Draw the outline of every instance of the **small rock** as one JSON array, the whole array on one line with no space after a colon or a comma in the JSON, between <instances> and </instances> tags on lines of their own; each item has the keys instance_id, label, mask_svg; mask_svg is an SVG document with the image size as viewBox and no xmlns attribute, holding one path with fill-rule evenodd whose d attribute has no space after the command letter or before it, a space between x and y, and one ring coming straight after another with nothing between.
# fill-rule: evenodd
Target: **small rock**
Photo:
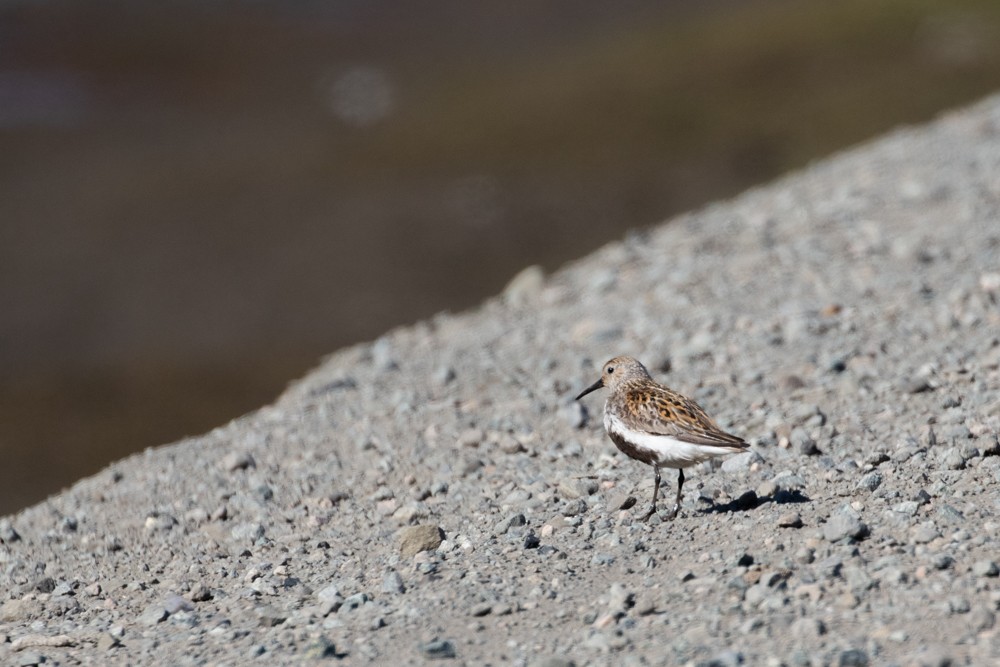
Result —
<instances>
[{"instance_id":1,"label":"small rock","mask_svg":"<svg viewBox=\"0 0 1000 667\"><path fill-rule=\"evenodd\" d=\"M220 462L220 467L226 471L244 470L248 468L255 467L255 463L253 457L247 452L237 452L233 451L224 456Z\"/></svg>"},{"instance_id":2,"label":"small rock","mask_svg":"<svg viewBox=\"0 0 1000 667\"><path fill-rule=\"evenodd\" d=\"M576 667L576 663L572 660L561 657L540 657L534 659L528 663L528 667Z\"/></svg>"},{"instance_id":3,"label":"small rock","mask_svg":"<svg viewBox=\"0 0 1000 667\"><path fill-rule=\"evenodd\" d=\"M586 424L588 420L588 411L582 402L572 401L561 406L558 411L559 418L571 428L578 429L583 428Z\"/></svg>"},{"instance_id":4,"label":"small rock","mask_svg":"<svg viewBox=\"0 0 1000 667\"><path fill-rule=\"evenodd\" d=\"M496 535L504 535L512 528L526 525L526 520L524 515L520 513L516 513L509 516L504 519L497 524L494 530Z\"/></svg>"},{"instance_id":5,"label":"small rock","mask_svg":"<svg viewBox=\"0 0 1000 667\"><path fill-rule=\"evenodd\" d=\"M449 659L457 657L454 644L449 640L434 639L419 645L419 651L428 659Z\"/></svg>"},{"instance_id":6,"label":"small rock","mask_svg":"<svg viewBox=\"0 0 1000 667\"><path fill-rule=\"evenodd\" d=\"M492 612L493 606L489 603L481 603L474 606L470 611L470 615L474 617L483 617L488 615Z\"/></svg>"},{"instance_id":7,"label":"small rock","mask_svg":"<svg viewBox=\"0 0 1000 667\"><path fill-rule=\"evenodd\" d=\"M952 525L961 525L964 521L965 518L963 513L954 507L946 503L943 503L937 506L936 512L939 518L945 522Z\"/></svg>"},{"instance_id":8,"label":"small rock","mask_svg":"<svg viewBox=\"0 0 1000 667\"><path fill-rule=\"evenodd\" d=\"M194 608L188 600L178 595L172 595L167 598L163 604L164 609L169 616L183 611L193 611Z\"/></svg>"},{"instance_id":9,"label":"small rock","mask_svg":"<svg viewBox=\"0 0 1000 667\"><path fill-rule=\"evenodd\" d=\"M434 375L434 381L438 384L443 386L448 384L454 380L457 376L455 370L450 366L443 366L438 368Z\"/></svg>"},{"instance_id":10,"label":"small rock","mask_svg":"<svg viewBox=\"0 0 1000 667\"><path fill-rule=\"evenodd\" d=\"M189 590L188 598L194 602L201 602L211 600L213 597L211 590L202 583L198 582Z\"/></svg>"},{"instance_id":11,"label":"small rock","mask_svg":"<svg viewBox=\"0 0 1000 667\"><path fill-rule=\"evenodd\" d=\"M794 511L781 513L777 520L777 525L780 527L800 528L803 524L800 514Z\"/></svg>"},{"instance_id":12,"label":"small rock","mask_svg":"<svg viewBox=\"0 0 1000 667\"><path fill-rule=\"evenodd\" d=\"M1000 293L1000 272L987 272L980 275L979 280L980 289L985 292L991 294Z\"/></svg>"},{"instance_id":13,"label":"small rock","mask_svg":"<svg viewBox=\"0 0 1000 667\"><path fill-rule=\"evenodd\" d=\"M955 562L954 558L947 554L939 554L933 559L932 564L935 569L940 570L946 570L953 566Z\"/></svg>"},{"instance_id":14,"label":"small rock","mask_svg":"<svg viewBox=\"0 0 1000 667\"><path fill-rule=\"evenodd\" d=\"M463 447L477 447L485 440L485 436L482 430L478 429L469 429L462 432L457 439L458 446Z\"/></svg>"},{"instance_id":15,"label":"small rock","mask_svg":"<svg viewBox=\"0 0 1000 667\"><path fill-rule=\"evenodd\" d=\"M774 498L780 488L774 480L767 480L758 485L756 491L756 495L760 498Z\"/></svg>"},{"instance_id":16,"label":"small rock","mask_svg":"<svg viewBox=\"0 0 1000 667\"><path fill-rule=\"evenodd\" d=\"M382 587L381 588L382 592L392 594L401 594L405 593L405 586L399 573L394 570L390 570L383 579Z\"/></svg>"},{"instance_id":17,"label":"small rock","mask_svg":"<svg viewBox=\"0 0 1000 667\"><path fill-rule=\"evenodd\" d=\"M860 649L849 649L841 652L838 658L838 667L867 667L869 664L869 659L867 653Z\"/></svg>"},{"instance_id":18,"label":"small rock","mask_svg":"<svg viewBox=\"0 0 1000 667\"><path fill-rule=\"evenodd\" d=\"M263 606L255 609L254 612L258 620L258 624L262 627L275 627L285 622L287 618L288 614L272 606Z\"/></svg>"},{"instance_id":19,"label":"small rock","mask_svg":"<svg viewBox=\"0 0 1000 667\"><path fill-rule=\"evenodd\" d=\"M371 600L366 593L362 593L358 593L345 598L338 612L342 611L346 611L348 612L357 610Z\"/></svg>"},{"instance_id":20,"label":"small rock","mask_svg":"<svg viewBox=\"0 0 1000 667\"><path fill-rule=\"evenodd\" d=\"M952 447L945 451L941 458L941 460L945 467L950 470L960 470L965 468L966 462L960 451L956 448Z\"/></svg>"},{"instance_id":21,"label":"small rock","mask_svg":"<svg viewBox=\"0 0 1000 667\"><path fill-rule=\"evenodd\" d=\"M423 551L431 551L437 549L444 537L442 529L435 525L419 525L406 528L402 533L400 540L400 551L403 556L409 558Z\"/></svg>"},{"instance_id":22,"label":"small rock","mask_svg":"<svg viewBox=\"0 0 1000 667\"><path fill-rule=\"evenodd\" d=\"M377 370L384 372L390 372L398 369L398 364L394 356L393 343L389 336L384 335L373 343L371 347L372 363Z\"/></svg>"},{"instance_id":23,"label":"small rock","mask_svg":"<svg viewBox=\"0 0 1000 667\"><path fill-rule=\"evenodd\" d=\"M257 522L243 522L235 526L231 529L230 534L233 540L241 543L253 545L265 535L265 529L263 525Z\"/></svg>"},{"instance_id":24,"label":"small rock","mask_svg":"<svg viewBox=\"0 0 1000 667\"><path fill-rule=\"evenodd\" d=\"M335 643L324 636L320 636L307 646L304 653L307 660L315 660L338 657L337 651Z\"/></svg>"},{"instance_id":25,"label":"small rock","mask_svg":"<svg viewBox=\"0 0 1000 667\"><path fill-rule=\"evenodd\" d=\"M972 629L977 633L992 629L995 626L996 620L995 614L988 609L982 608L978 608L970 614L969 623Z\"/></svg>"},{"instance_id":26,"label":"small rock","mask_svg":"<svg viewBox=\"0 0 1000 667\"><path fill-rule=\"evenodd\" d=\"M153 603L139 616L138 620L141 624L152 627L167 619L169 615L167 611L162 603Z\"/></svg>"},{"instance_id":27,"label":"small rock","mask_svg":"<svg viewBox=\"0 0 1000 667\"><path fill-rule=\"evenodd\" d=\"M822 454L815 440L810 436L801 428L797 428L792 431L790 440L793 447L803 455L808 456L816 456Z\"/></svg>"},{"instance_id":28,"label":"small rock","mask_svg":"<svg viewBox=\"0 0 1000 667\"><path fill-rule=\"evenodd\" d=\"M706 661L697 662L697 667L738 667L744 664L744 658L743 654L733 650L728 650L718 654Z\"/></svg>"},{"instance_id":29,"label":"small rock","mask_svg":"<svg viewBox=\"0 0 1000 667\"><path fill-rule=\"evenodd\" d=\"M540 540L538 536L532 531L524 538L523 545L524 549L535 549L539 548L540 544Z\"/></svg>"},{"instance_id":30,"label":"small rock","mask_svg":"<svg viewBox=\"0 0 1000 667\"><path fill-rule=\"evenodd\" d=\"M997 577L1000 573L1000 569L996 562L988 560L980 560L975 563L972 568L972 573L979 577Z\"/></svg>"},{"instance_id":31,"label":"small rock","mask_svg":"<svg viewBox=\"0 0 1000 667\"><path fill-rule=\"evenodd\" d=\"M599 490L599 485L595 479L584 479L574 480L570 480L564 480L559 483L558 488L560 495L569 500L574 500L586 496L592 495Z\"/></svg>"},{"instance_id":32,"label":"small rock","mask_svg":"<svg viewBox=\"0 0 1000 667\"><path fill-rule=\"evenodd\" d=\"M657 610L657 605L656 598L651 594L645 592L639 594L635 600L634 610L637 615L642 616L646 616L655 613Z\"/></svg>"},{"instance_id":33,"label":"small rock","mask_svg":"<svg viewBox=\"0 0 1000 667\"><path fill-rule=\"evenodd\" d=\"M870 453L864 460L865 465L878 466L890 460L889 454L881 451Z\"/></svg>"},{"instance_id":34,"label":"small rock","mask_svg":"<svg viewBox=\"0 0 1000 667\"><path fill-rule=\"evenodd\" d=\"M565 517L573 517L585 512L587 509L587 503L581 499L576 499L578 500L569 501L564 504L561 510L561 514Z\"/></svg>"},{"instance_id":35,"label":"small rock","mask_svg":"<svg viewBox=\"0 0 1000 667\"><path fill-rule=\"evenodd\" d=\"M3 518L5 519L0 519L0 543L7 544L12 544L20 540L21 538L9 519Z\"/></svg>"},{"instance_id":36,"label":"small rock","mask_svg":"<svg viewBox=\"0 0 1000 667\"><path fill-rule=\"evenodd\" d=\"M798 618L790 627L789 635L794 637L812 639L819 637L826 634L826 627L822 620L813 618Z\"/></svg>"},{"instance_id":37,"label":"small rock","mask_svg":"<svg viewBox=\"0 0 1000 667\"><path fill-rule=\"evenodd\" d=\"M121 645L120 640L107 632L102 632L99 637L96 646L98 651L102 652L106 652Z\"/></svg>"},{"instance_id":38,"label":"small rock","mask_svg":"<svg viewBox=\"0 0 1000 667\"><path fill-rule=\"evenodd\" d=\"M873 492L882 484L883 480L881 473L876 470L872 470L864 475L857 484L855 488L861 491Z\"/></svg>"},{"instance_id":39,"label":"small rock","mask_svg":"<svg viewBox=\"0 0 1000 667\"><path fill-rule=\"evenodd\" d=\"M932 390L933 386L927 377L917 376L911 376L906 378L900 383L899 387L904 393L915 394L926 392Z\"/></svg>"},{"instance_id":40,"label":"small rock","mask_svg":"<svg viewBox=\"0 0 1000 667\"><path fill-rule=\"evenodd\" d=\"M963 614L968 613L971 609L971 605L968 599L959 596L955 596L948 599L948 605L950 612L954 614Z\"/></svg>"},{"instance_id":41,"label":"small rock","mask_svg":"<svg viewBox=\"0 0 1000 667\"><path fill-rule=\"evenodd\" d=\"M532 265L522 270L508 283L503 292L503 296L512 306L524 306L537 297L541 291L544 284L544 271L539 265Z\"/></svg>"},{"instance_id":42,"label":"small rock","mask_svg":"<svg viewBox=\"0 0 1000 667\"><path fill-rule=\"evenodd\" d=\"M925 544L930 542L939 537L940 537L940 533L931 522L925 522L915 527L912 531L912 540L918 544Z\"/></svg>"},{"instance_id":43,"label":"small rock","mask_svg":"<svg viewBox=\"0 0 1000 667\"><path fill-rule=\"evenodd\" d=\"M502 452L510 455L525 452L526 450L523 444L516 438L513 435L505 433L499 439L497 445Z\"/></svg>"},{"instance_id":44,"label":"small rock","mask_svg":"<svg viewBox=\"0 0 1000 667\"><path fill-rule=\"evenodd\" d=\"M46 662L46 658L42 655L38 653L30 651L20 653L17 663L16 662L17 667L33 667L37 665L41 665Z\"/></svg>"},{"instance_id":45,"label":"small rock","mask_svg":"<svg viewBox=\"0 0 1000 667\"><path fill-rule=\"evenodd\" d=\"M837 542L843 540L856 540L863 539L868 533L868 527L861 519L858 513L849 505L844 505L830 516L823 530L824 538L830 542Z\"/></svg>"},{"instance_id":46,"label":"small rock","mask_svg":"<svg viewBox=\"0 0 1000 667\"><path fill-rule=\"evenodd\" d=\"M743 453L731 456L724 460L721 467L724 472L729 473L742 473L750 470L751 466L756 463L762 463L764 460L759 454L753 451L748 451Z\"/></svg>"},{"instance_id":47,"label":"small rock","mask_svg":"<svg viewBox=\"0 0 1000 667\"><path fill-rule=\"evenodd\" d=\"M30 613L32 606L29 601L21 599L8 600L0 604L0 622L14 622L26 616Z\"/></svg>"}]
</instances>

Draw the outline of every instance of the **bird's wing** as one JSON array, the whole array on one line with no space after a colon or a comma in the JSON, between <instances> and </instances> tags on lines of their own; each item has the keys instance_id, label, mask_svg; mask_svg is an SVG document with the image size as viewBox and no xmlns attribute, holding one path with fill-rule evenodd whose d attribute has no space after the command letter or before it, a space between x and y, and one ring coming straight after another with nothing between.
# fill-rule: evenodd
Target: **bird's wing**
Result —
<instances>
[{"instance_id":1,"label":"bird's wing","mask_svg":"<svg viewBox=\"0 0 1000 667\"><path fill-rule=\"evenodd\" d=\"M633 415L641 429L651 434L666 436L682 441L700 445L721 447L729 449L746 449L749 445L742 438L725 432L713 421L697 403L669 389L658 387L656 391L637 391L629 397L629 404L637 407Z\"/></svg>"}]
</instances>

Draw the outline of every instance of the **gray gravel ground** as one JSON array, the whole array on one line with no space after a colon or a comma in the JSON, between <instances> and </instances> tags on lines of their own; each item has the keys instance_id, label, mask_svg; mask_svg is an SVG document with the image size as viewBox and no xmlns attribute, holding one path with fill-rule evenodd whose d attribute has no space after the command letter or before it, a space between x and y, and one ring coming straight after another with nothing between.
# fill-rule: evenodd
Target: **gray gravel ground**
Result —
<instances>
[{"instance_id":1,"label":"gray gravel ground","mask_svg":"<svg viewBox=\"0 0 1000 667\"><path fill-rule=\"evenodd\" d=\"M921 128L900 131L775 183L614 243L548 278L528 269L499 297L468 314L446 314L336 353L270 406L200 437L135 455L0 523L0 664L299 664L308 660L347 664L588 665L985 665L1000 661L1000 493L1000 96ZM756 452L691 469L680 518L639 523L653 484L651 470L620 455L600 431L600 397L576 404L571 397L595 380L602 360L623 352L644 360L658 379L696 398L724 427L750 440Z\"/></svg>"}]
</instances>

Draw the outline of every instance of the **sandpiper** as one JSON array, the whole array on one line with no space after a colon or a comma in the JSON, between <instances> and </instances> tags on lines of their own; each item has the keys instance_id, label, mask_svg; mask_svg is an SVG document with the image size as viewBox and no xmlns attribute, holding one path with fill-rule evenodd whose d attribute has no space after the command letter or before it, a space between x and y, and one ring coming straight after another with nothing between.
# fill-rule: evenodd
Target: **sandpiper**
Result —
<instances>
[{"instance_id":1,"label":"sandpiper","mask_svg":"<svg viewBox=\"0 0 1000 667\"><path fill-rule=\"evenodd\" d=\"M661 479L660 467L671 468L679 471L676 501L669 518L673 519L679 513L685 468L717 456L747 451L748 445L743 439L721 430L699 405L692 400L654 381L644 366L634 358L619 355L604 364L601 378L577 396L576 400L601 387L606 387L611 391L605 404L604 421L605 430L618 449L631 458L653 466L655 481L651 507L642 520L648 520L656 511L656 502Z\"/></svg>"}]
</instances>

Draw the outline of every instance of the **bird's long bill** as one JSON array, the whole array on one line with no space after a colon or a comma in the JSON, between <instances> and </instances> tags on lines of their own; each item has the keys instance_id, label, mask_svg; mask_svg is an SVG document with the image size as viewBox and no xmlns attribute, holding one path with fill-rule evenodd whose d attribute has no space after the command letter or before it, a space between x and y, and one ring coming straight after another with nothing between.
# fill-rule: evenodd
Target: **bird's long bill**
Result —
<instances>
[{"instance_id":1,"label":"bird's long bill","mask_svg":"<svg viewBox=\"0 0 1000 667\"><path fill-rule=\"evenodd\" d=\"M599 380L585 390L577 396L575 400L578 400L584 396L604 386L603 379L599 379Z\"/></svg>"}]
</instances>

